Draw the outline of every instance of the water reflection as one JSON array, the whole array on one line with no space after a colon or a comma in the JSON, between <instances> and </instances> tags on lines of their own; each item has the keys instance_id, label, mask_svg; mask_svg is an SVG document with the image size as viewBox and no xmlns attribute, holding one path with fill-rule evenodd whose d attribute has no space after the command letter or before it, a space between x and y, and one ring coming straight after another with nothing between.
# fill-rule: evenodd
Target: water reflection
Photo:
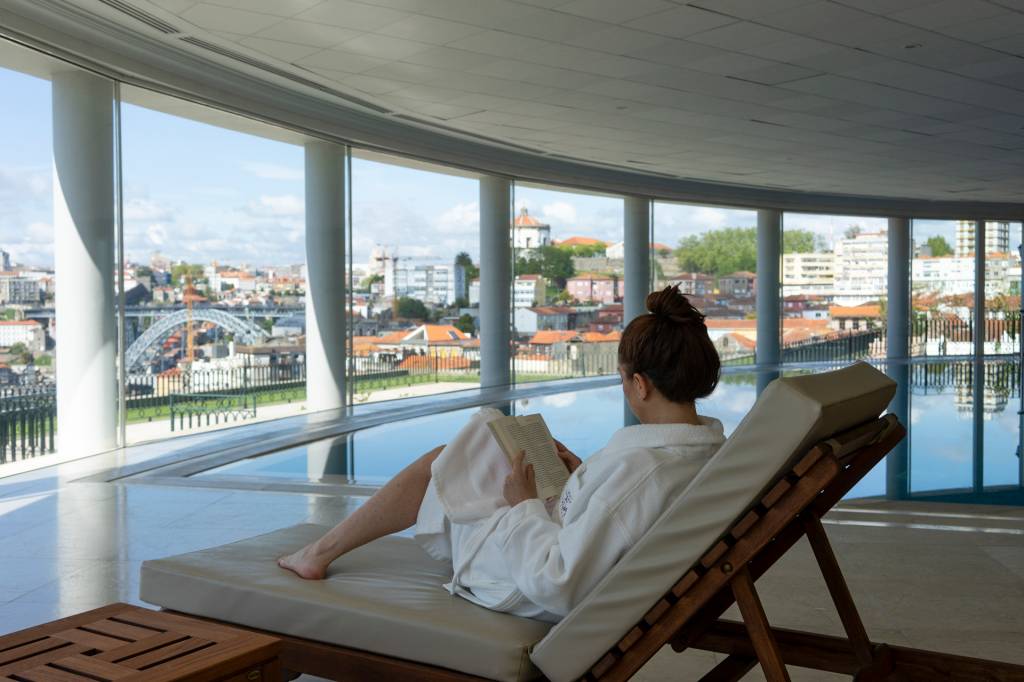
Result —
<instances>
[{"instance_id":1,"label":"water reflection","mask_svg":"<svg viewBox=\"0 0 1024 682\"><path fill-rule=\"evenodd\" d=\"M1005 360L984 362L942 360L896 364L884 369L902 385L891 408L900 416L909 429L909 437L851 491L849 497L884 496L894 499L927 497L954 501L1022 503L1021 462L1017 454L1019 427L1019 364ZM470 408L382 425L337 438L237 462L198 475L238 475L371 485L380 485L424 451L449 440L478 408ZM605 445L614 432L629 420L620 385L517 400L497 407L514 414L543 413L554 435L584 459ZM721 419L729 435L753 405L764 378L755 371L731 371L723 375L714 395L698 403L698 412ZM823 371L831 367L784 367L783 376Z\"/></svg>"}]
</instances>

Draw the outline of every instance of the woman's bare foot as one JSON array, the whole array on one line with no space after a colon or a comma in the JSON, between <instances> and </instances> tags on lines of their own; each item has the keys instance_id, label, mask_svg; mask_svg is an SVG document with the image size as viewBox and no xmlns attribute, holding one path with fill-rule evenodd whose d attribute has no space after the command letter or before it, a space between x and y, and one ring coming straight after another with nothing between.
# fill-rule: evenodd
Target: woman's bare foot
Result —
<instances>
[{"instance_id":1,"label":"woman's bare foot","mask_svg":"<svg viewBox=\"0 0 1024 682\"><path fill-rule=\"evenodd\" d=\"M280 557L277 562L280 567L291 571L303 579L312 580L323 580L329 563L318 557L312 543L292 554Z\"/></svg>"}]
</instances>

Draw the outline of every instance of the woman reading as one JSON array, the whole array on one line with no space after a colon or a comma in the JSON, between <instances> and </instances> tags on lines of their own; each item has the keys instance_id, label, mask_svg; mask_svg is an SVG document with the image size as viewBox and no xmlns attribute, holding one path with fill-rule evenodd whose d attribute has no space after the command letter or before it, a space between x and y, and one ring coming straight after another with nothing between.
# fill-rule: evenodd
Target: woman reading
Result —
<instances>
[{"instance_id":1,"label":"woman reading","mask_svg":"<svg viewBox=\"0 0 1024 682\"><path fill-rule=\"evenodd\" d=\"M504 415L486 407L477 413L448 445L436 447L405 468L356 511L314 543L278 560L279 565L306 579L323 579L332 561L369 541L415 526L415 538L433 558L452 562L453 575L448 589L486 608L555 622L568 613L636 543L724 441L721 422L696 412L695 401L711 394L719 379L720 361L706 329L703 315L673 286L647 296L648 314L637 317L625 328L617 353L624 397L640 424L619 429L605 446L584 462L556 440L558 455L571 473L559 496L539 500L532 469L521 454L509 460L496 445L486 423Z\"/></svg>"}]
</instances>

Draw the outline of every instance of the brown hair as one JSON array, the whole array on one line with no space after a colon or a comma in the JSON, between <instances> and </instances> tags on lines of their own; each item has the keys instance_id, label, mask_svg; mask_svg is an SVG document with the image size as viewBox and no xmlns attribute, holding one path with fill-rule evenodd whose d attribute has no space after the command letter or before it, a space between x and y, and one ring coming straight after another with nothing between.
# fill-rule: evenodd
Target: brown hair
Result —
<instances>
[{"instance_id":1,"label":"brown hair","mask_svg":"<svg viewBox=\"0 0 1024 682\"><path fill-rule=\"evenodd\" d=\"M629 375L636 373L645 375L668 400L678 403L687 403L710 395L718 384L720 370L720 359L704 324L704 317L678 289L678 285L648 294L645 305L650 314L641 315L632 320L623 333L618 350L618 362Z\"/></svg>"}]
</instances>

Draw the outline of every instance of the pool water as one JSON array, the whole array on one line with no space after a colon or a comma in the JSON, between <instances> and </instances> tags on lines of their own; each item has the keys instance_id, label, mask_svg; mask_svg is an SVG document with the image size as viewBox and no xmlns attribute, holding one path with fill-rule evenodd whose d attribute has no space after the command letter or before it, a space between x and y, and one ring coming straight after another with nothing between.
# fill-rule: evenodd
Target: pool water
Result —
<instances>
[{"instance_id":1,"label":"pool water","mask_svg":"<svg viewBox=\"0 0 1024 682\"><path fill-rule=\"evenodd\" d=\"M1019 410L1015 363L988 363L985 367L985 395L973 397L969 363L940 362L914 365L910 374L909 470L902 474L909 482L909 495L942 494L954 501L998 501L1021 492L1021 463L1017 455ZM473 407L376 426L334 438L234 462L195 475L201 477L245 476L300 481L380 485L425 451L450 439L479 408ZM542 413L554 436L584 459L604 446L614 432L625 424L625 410L621 386L615 385L518 400L498 407L515 414ZM756 401L757 376L753 371L726 372L714 394L698 403L698 413L720 419L728 436ZM886 496L886 462L882 462L853 488L848 497ZM822 370L818 368L787 368L783 374Z\"/></svg>"}]
</instances>

